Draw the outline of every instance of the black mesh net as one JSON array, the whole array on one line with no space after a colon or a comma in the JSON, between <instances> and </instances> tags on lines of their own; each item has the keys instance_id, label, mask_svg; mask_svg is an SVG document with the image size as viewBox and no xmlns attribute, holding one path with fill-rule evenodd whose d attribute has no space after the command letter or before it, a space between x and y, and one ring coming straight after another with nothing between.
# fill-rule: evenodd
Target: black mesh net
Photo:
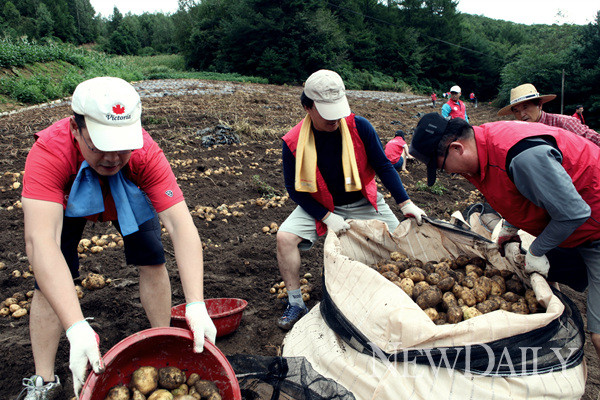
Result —
<instances>
[{"instance_id":1,"label":"black mesh net","mask_svg":"<svg viewBox=\"0 0 600 400\"><path fill-rule=\"evenodd\" d=\"M323 400L329 399L338 400L355 400L354 396L342 386L316 372L304 357L273 357L249 355L233 355L227 357L235 372L241 389L243 400Z\"/></svg>"}]
</instances>

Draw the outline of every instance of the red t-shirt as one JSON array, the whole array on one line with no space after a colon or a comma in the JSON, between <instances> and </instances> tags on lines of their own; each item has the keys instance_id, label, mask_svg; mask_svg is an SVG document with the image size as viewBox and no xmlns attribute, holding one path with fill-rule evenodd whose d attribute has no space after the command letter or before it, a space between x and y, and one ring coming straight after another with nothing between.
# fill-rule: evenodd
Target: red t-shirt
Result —
<instances>
[{"instance_id":1,"label":"red t-shirt","mask_svg":"<svg viewBox=\"0 0 600 400\"><path fill-rule=\"evenodd\" d=\"M69 124L69 118L64 118L36 134L37 139L30 151L26 159L22 196L26 198L41 200L59 203L66 207L72 184L84 159L75 140L70 131ZM133 151L128 164L122 170L125 177L137 185L147 195L156 211L161 212L184 200L183 193L178 185L174 174L162 150L146 131L143 130L143 148ZM92 220L112 221L117 219L116 209L111 195L108 183L100 178L101 185L105 200L105 212L85 218Z\"/></svg>"},{"instance_id":2,"label":"red t-shirt","mask_svg":"<svg viewBox=\"0 0 600 400\"><path fill-rule=\"evenodd\" d=\"M406 143L401 136L396 136L388 142L385 147L385 153L388 159L394 164L398 162L403 153Z\"/></svg>"}]
</instances>

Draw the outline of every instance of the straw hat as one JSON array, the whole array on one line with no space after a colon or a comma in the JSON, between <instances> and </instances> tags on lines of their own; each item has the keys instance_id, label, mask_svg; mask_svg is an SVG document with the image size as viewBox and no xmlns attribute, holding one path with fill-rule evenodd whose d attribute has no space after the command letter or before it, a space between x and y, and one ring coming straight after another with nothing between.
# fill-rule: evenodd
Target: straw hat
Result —
<instances>
[{"instance_id":1,"label":"straw hat","mask_svg":"<svg viewBox=\"0 0 600 400\"><path fill-rule=\"evenodd\" d=\"M540 95L536 88L531 84L527 83L519 86L515 88L511 89L510 98L510 104L498 111L497 115L500 116L507 115L511 113L511 109L514 105L522 103L530 100L537 99L541 99L542 104L550 101L557 97L555 94L545 95Z\"/></svg>"}]
</instances>

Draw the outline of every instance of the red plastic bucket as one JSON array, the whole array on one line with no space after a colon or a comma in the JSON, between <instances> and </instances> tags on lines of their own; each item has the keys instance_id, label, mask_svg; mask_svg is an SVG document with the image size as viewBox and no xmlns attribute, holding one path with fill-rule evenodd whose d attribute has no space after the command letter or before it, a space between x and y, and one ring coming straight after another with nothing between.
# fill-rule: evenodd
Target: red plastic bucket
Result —
<instances>
[{"instance_id":1,"label":"red plastic bucket","mask_svg":"<svg viewBox=\"0 0 600 400\"><path fill-rule=\"evenodd\" d=\"M104 400L109 390L113 387L120 384L129 385L133 372L141 366L153 366L157 368L168 366L174 366L184 371L188 377L193 372L198 373L202 379L212 380L217 386L223 399L242 400L241 393L238 381L232 368L228 361L221 351L212 343L205 341L204 351L200 353L193 353L193 336L190 330L175 328L151 328L134 334L119 342L104 355L105 372L101 374L90 373L84 385L80 395L80 400Z\"/></svg>"},{"instance_id":2,"label":"red plastic bucket","mask_svg":"<svg viewBox=\"0 0 600 400\"><path fill-rule=\"evenodd\" d=\"M244 310L248 304L246 300L234 298L215 298L211 299L205 299L207 310L217 329L217 338L231 333L238 329L241 321ZM171 326L185 329L189 329L185 317L185 303L172 307L171 312Z\"/></svg>"}]
</instances>

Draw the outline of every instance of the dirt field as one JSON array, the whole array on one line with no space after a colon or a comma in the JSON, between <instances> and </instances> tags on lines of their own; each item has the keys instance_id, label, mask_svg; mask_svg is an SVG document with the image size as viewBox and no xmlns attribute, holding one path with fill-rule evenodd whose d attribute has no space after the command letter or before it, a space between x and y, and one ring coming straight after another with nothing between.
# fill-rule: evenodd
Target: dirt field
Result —
<instances>
[{"instance_id":1,"label":"dirt field","mask_svg":"<svg viewBox=\"0 0 600 400\"><path fill-rule=\"evenodd\" d=\"M285 333L274 324L284 308L268 290L280 279L276 259L276 235L263 233L263 227L273 223L280 224L295 206L289 199L257 206L257 200L269 193L284 195L279 138L303 116L299 100L301 88L250 84L227 84L226 88L217 92L198 88L195 92L179 95L173 91L162 91L155 86L147 90L153 96L144 98L143 124L163 149L178 178L204 244L205 297L234 297L246 299L249 303L238 332L217 340L217 345L226 355L239 354L278 355ZM23 216L18 204L25 160L33 141L33 133L70 114L70 107L64 104L52 108L34 109L0 117L0 260L5 266L0 272L0 302L17 292L24 293L33 289L33 277L27 275L29 268L23 240ZM99 291L86 291L81 301L85 316L94 318L92 325L101 338L101 350L105 352L122 339L149 326L139 300L136 267L126 266L122 249L114 247L95 254L87 251L81 261L82 278L89 272L101 273L113 281ZM370 120L385 144L398 128L409 132L418 122L418 114L433 111L428 101L392 100L394 96L387 94L351 92L348 99L354 112ZM28 316L18 319L0 316L0 351L2 355L0 399L14 399L21 389L21 379L34 373L28 329ZM410 173L401 175L410 197L432 217L447 219L451 213L479 199L467 181L443 174L438 180L447 190L441 195L422 190L425 176L424 166L415 162L408 165ZM302 253L302 273L311 272L314 289L309 306L315 305L320 299L320 277L323 240L310 251ZM201 137L221 124L233 127L241 138L242 144L201 147ZM586 344L586 360L589 368L585 400L596 399L600 388L598 361L588 337ZM60 344L55 371L62 378L65 399L72 397L72 383L68 366L68 343L65 337ZM166 236L164 241L173 292L173 304L182 303L183 295L174 260L171 242ZM482 103L477 109L467 106L472 124L496 120L495 111ZM83 237L115 233L114 227L104 224L88 225ZM585 296L563 288L577 303L585 318ZM208 221L199 210L207 206L215 208L215 217ZM400 208L390 202L392 209L401 217ZM204 82L208 85L223 86L217 83Z\"/></svg>"}]
</instances>

